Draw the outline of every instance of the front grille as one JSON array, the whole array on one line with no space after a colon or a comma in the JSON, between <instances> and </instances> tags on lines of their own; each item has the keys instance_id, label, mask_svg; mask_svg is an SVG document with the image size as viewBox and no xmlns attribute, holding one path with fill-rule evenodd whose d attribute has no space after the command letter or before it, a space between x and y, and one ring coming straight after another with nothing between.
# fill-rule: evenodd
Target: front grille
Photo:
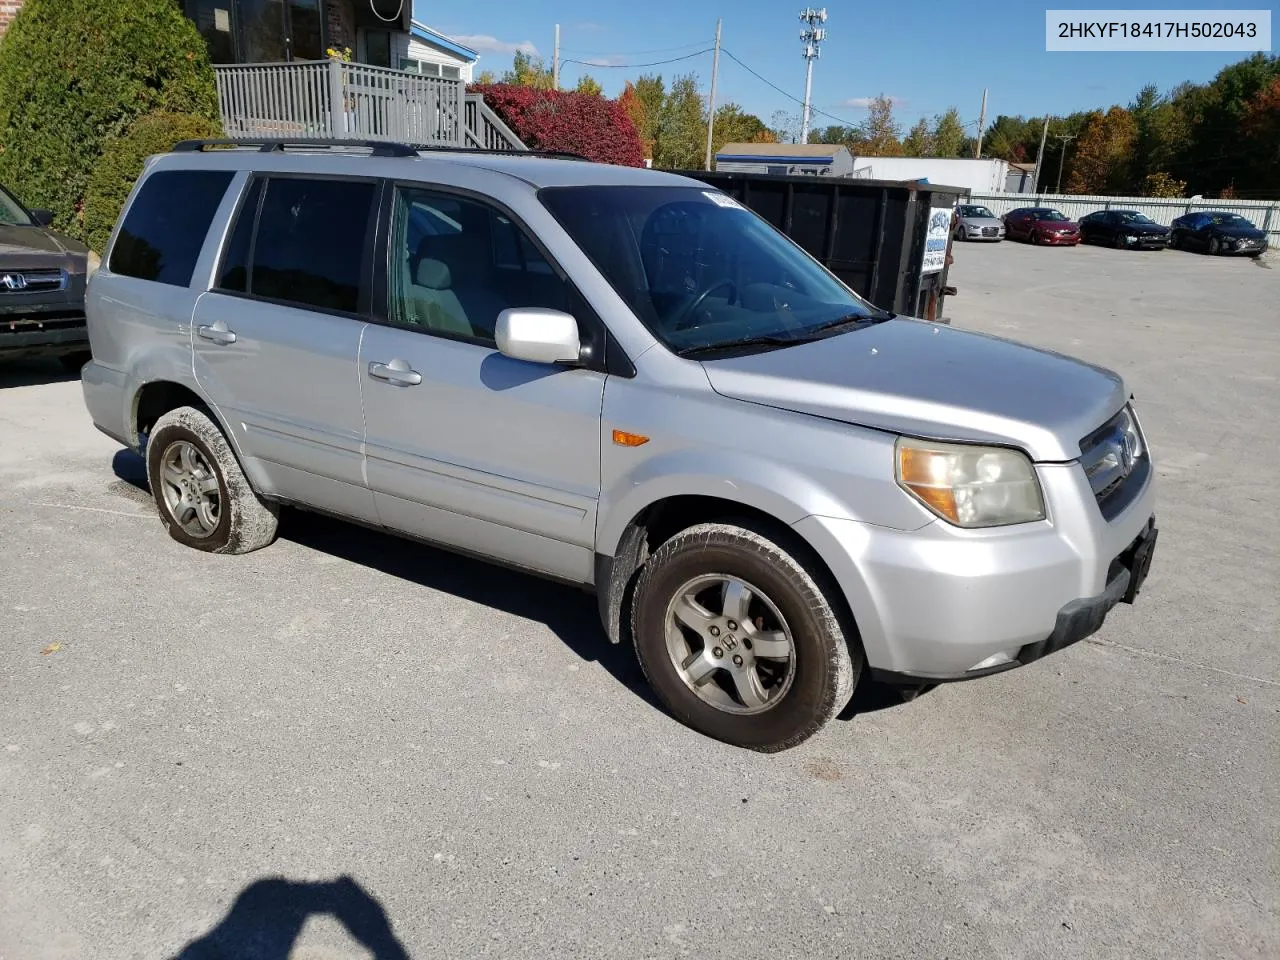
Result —
<instances>
[{"instance_id":1,"label":"front grille","mask_svg":"<svg viewBox=\"0 0 1280 960\"><path fill-rule=\"evenodd\" d=\"M994 227L982 227L982 235L986 237L993 237L998 235L998 228Z\"/></svg>"},{"instance_id":2,"label":"front grille","mask_svg":"<svg viewBox=\"0 0 1280 960\"><path fill-rule=\"evenodd\" d=\"M31 269L29 270L0 270L0 296L8 294L39 293L63 289L67 282L67 275L62 269Z\"/></svg>"},{"instance_id":3,"label":"front grille","mask_svg":"<svg viewBox=\"0 0 1280 960\"><path fill-rule=\"evenodd\" d=\"M1105 517L1110 519L1119 514L1145 485L1150 474L1150 460L1139 424L1130 407L1126 406L1106 423L1081 441L1081 462L1095 497Z\"/></svg>"},{"instance_id":4,"label":"front grille","mask_svg":"<svg viewBox=\"0 0 1280 960\"><path fill-rule=\"evenodd\" d=\"M85 313L81 310L58 310L21 315L8 315L0 314L0 337L7 333L28 333L33 331L63 329L85 326Z\"/></svg>"}]
</instances>

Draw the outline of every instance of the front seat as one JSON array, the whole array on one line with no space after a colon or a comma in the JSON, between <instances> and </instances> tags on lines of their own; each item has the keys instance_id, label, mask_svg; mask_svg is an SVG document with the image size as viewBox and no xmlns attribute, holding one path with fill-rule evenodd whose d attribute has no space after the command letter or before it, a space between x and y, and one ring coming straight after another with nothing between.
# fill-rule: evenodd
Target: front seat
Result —
<instances>
[{"instance_id":1,"label":"front seat","mask_svg":"<svg viewBox=\"0 0 1280 960\"><path fill-rule=\"evenodd\" d=\"M413 281L404 292L405 322L422 326L430 330L467 336L474 336L475 332L458 298L452 289L452 276L448 265L439 260L424 258L418 262Z\"/></svg>"}]
</instances>

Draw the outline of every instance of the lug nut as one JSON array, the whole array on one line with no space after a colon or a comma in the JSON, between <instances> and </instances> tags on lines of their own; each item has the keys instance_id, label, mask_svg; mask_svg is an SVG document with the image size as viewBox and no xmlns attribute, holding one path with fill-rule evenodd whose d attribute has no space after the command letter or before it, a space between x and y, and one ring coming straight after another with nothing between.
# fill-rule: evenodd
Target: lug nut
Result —
<instances>
[{"instance_id":1,"label":"lug nut","mask_svg":"<svg viewBox=\"0 0 1280 960\"><path fill-rule=\"evenodd\" d=\"M716 647L712 649L712 654L714 658L719 659L723 657L723 651L720 647Z\"/></svg>"},{"instance_id":2,"label":"lug nut","mask_svg":"<svg viewBox=\"0 0 1280 960\"><path fill-rule=\"evenodd\" d=\"M741 667L743 664L743 658L739 655L734 655L732 659L735 666Z\"/></svg>"},{"instance_id":3,"label":"lug nut","mask_svg":"<svg viewBox=\"0 0 1280 960\"><path fill-rule=\"evenodd\" d=\"M719 627L715 626L711 626L709 631L712 636L720 636L720 631Z\"/></svg>"},{"instance_id":4,"label":"lug nut","mask_svg":"<svg viewBox=\"0 0 1280 960\"><path fill-rule=\"evenodd\" d=\"M735 621L729 619L727 626L730 631L733 631L737 629L737 625Z\"/></svg>"}]
</instances>

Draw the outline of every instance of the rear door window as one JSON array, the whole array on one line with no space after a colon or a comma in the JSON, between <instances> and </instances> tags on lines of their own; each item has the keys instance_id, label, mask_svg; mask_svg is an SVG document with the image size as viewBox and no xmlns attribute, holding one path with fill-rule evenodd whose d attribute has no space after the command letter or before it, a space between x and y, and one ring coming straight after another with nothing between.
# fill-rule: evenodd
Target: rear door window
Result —
<instances>
[{"instance_id":1,"label":"rear door window","mask_svg":"<svg viewBox=\"0 0 1280 960\"><path fill-rule=\"evenodd\" d=\"M181 287L189 285L209 228L234 174L229 171L195 170L173 170L154 173L145 180L124 218L111 253L108 268L115 274Z\"/></svg>"},{"instance_id":2,"label":"rear door window","mask_svg":"<svg viewBox=\"0 0 1280 960\"><path fill-rule=\"evenodd\" d=\"M266 184L253 245L247 284L250 295L295 305L349 313L366 312L370 301L367 281L373 223L379 187L375 181L273 177Z\"/></svg>"}]
</instances>

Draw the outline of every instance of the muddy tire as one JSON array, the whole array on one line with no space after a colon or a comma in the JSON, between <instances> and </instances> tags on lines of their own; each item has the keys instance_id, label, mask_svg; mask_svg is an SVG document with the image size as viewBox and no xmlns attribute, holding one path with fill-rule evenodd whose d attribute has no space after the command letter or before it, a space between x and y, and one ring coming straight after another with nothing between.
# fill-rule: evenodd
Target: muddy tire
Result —
<instances>
[{"instance_id":1,"label":"muddy tire","mask_svg":"<svg viewBox=\"0 0 1280 960\"><path fill-rule=\"evenodd\" d=\"M803 742L827 724L850 700L864 659L852 626L839 613L828 577L781 546L772 536L746 522L701 524L685 530L663 544L643 566L632 603L633 637L641 667L660 700L678 720L711 738L761 752L779 752Z\"/></svg>"},{"instance_id":2,"label":"muddy tire","mask_svg":"<svg viewBox=\"0 0 1280 960\"><path fill-rule=\"evenodd\" d=\"M276 538L278 507L261 499L251 487L222 431L206 412L192 407L181 407L162 415L149 434L146 451L148 480L162 522L173 540L198 550L222 554L245 554L269 545Z\"/></svg>"}]
</instances>

